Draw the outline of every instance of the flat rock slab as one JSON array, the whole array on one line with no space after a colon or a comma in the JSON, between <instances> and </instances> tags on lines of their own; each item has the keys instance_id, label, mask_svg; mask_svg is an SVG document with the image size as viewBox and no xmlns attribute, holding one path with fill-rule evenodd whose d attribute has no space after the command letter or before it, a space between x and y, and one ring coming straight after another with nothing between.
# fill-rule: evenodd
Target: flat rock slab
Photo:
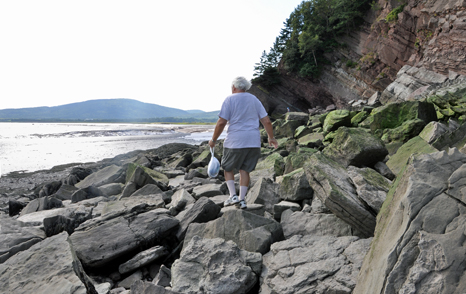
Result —
<instances>
[{"instance_id":1,"label":"flat rock slab","mask_svg":"<svg viewBox=\"0 0 466 294\"><path fill-rule=\"evenodd\" d=\"M35 244L41 241L46 237L44 231L37 227L25 226L23 223L8 217L0 213L0 263L4 262L9 258L18 252L26 250Z\"/></svg>"},{"instance_id":2,"label":"flat rock slab","mask_svg":"<svg viewBox=\"0 0 466 294\"><path fill-rule=\"evenodd\" d=\"M78 293L83 294L87 293L85 286L75 273L73 267L74 260L67 233L64 233L48 238L25 251L19 253L0 265L0 293L14 293L61 294Z\"/></svg>"},{"instance_id":3,"label":"flat rock slab","mask_svg":"<svg viewBox=\"0 0 466 294\"><path fill-rule=\"evenodd\" d=\"M99 222L95 222L91 225L85 226L80 226L70 237L72 243L80 260L87 266L92 267L100 267L113 260L138 248L142 248L147 244L160 244L163 238L170 234L172 230L178 227L179 221L172 217L155 210L127 217L122 216L111 219L106 219Z\"/></svg>"},{"instance_id":4,"label":"flat rock slab","mask_svg":"<svg viewBox=\"0 0 466 294\"><path fill-rule=\"evenodd\" d=\"M332 293L351 294L355 286L358 273L363 259L369 248L372 238L366 239L360 239L356 237L310 236L303 236L297 235L287 240L273 244L269 253L265 254L263 258L263 267L261 277L261 293L278 293L283 294L306 293L313 293L317 294Z\"/></svg>"}]
</instances>

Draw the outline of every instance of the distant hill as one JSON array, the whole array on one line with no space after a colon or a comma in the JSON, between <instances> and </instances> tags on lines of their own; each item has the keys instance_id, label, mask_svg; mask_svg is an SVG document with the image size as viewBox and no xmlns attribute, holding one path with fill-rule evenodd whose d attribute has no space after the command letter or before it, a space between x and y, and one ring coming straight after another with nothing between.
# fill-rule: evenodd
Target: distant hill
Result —
<instances>
[{"instance_id":1,"label":"distant hill","mask_svg":"<svg viewBox=\"0 0 466 294\"><path fill-rule=\"evenodd\" d=\"M177 117L181 121L187 121L191 118L196 121L215 121L218 117L218 111L210 112L206 112L199 110L184 111L179 109L166 107L155 104L146 103L131 99L99 99L51 107L41 107L13 109L6 109L0 110L0 120L58 120L71 121L80 120L123 121L165 121L160 118L171 118L166 121L171 121L175 122Z\"/></svg>"}]
</instances>

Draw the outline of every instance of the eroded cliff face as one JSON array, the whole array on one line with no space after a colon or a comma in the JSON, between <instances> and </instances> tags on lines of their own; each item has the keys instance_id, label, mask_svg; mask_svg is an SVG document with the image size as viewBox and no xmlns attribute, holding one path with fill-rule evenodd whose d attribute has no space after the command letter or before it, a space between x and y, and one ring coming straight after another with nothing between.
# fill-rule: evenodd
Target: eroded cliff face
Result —
<instances>
[{"instance_id":1,"label":"eroded cliff face","mask_svg":"<svg viewBox=\"0 0 466 294\"><path fill-rule=\"evenodd\" d=\"M297 77L280 68L282 85L265 92L256 87L251 91L267 104L274 105L272 111L282 111L291 105L302 108L336 104L338 108L344 106L345 102L352 100L367 99L378 92L383 93L390 85L392 89L386 93L385 104L396 94L392 83L396 80L401 69L406 65L416 69L417 76L423 75L423 79L418 83L418 77L409 75L407 85L402 90L404 97L408 97L407 89L411 92L442 80L453 81L459 76L466 75L466 0L410 0L405 2L396 0L379 0L366 15L364 24L358 30L340 38L339 41L346 46L325 56L333 65L326 66L320 78L314 81ZM413 72L404 68L403 72L406 85L406 74ZM433 76L436 80L430 81L429 76Z\"/></svg>"}]
</instances>

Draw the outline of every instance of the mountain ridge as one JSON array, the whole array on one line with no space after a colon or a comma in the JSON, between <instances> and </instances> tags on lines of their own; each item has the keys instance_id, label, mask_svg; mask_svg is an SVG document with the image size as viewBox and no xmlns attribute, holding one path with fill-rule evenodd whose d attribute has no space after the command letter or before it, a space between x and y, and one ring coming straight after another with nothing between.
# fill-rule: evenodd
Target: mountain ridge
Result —
<instances>
[{"instance_id":1,"label":"mountain ridge","mask_svg":"<svg viewBox=\"0 0 466 294\"><path fill-rule=\"evenodd\" d=\"M162 118L190 118L200 120L211 120L217 117L218 111L206 112L199 110L183 110L139 101L134 99L122 98L114 98L112 99L98 99L55 106L47 107L49 106L9 109L0 109L0 120L96 120L122 120L126 121L133 120L146 120Z\"/></svg>"}]
</instances>

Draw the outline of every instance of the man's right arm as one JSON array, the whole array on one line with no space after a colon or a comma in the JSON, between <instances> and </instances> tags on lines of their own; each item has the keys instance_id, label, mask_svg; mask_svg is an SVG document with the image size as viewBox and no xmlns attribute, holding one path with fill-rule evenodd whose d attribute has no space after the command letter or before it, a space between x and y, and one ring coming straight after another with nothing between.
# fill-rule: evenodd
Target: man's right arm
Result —
<instances>
[{"instance_id":1,"label":"man's right arm","mask_svg":"<svg viewBox=\"0 0 466 294\"><path fill-rule=\"evenodd\" d=\"M275 149L278 148L278 143L276 139L274 137L273 131L273 127L269 117L267 116L266 116L261 119L260 120L260 121L264 127L268 136L269 147L273 145Z\"/></svg>"}]
</instances>

